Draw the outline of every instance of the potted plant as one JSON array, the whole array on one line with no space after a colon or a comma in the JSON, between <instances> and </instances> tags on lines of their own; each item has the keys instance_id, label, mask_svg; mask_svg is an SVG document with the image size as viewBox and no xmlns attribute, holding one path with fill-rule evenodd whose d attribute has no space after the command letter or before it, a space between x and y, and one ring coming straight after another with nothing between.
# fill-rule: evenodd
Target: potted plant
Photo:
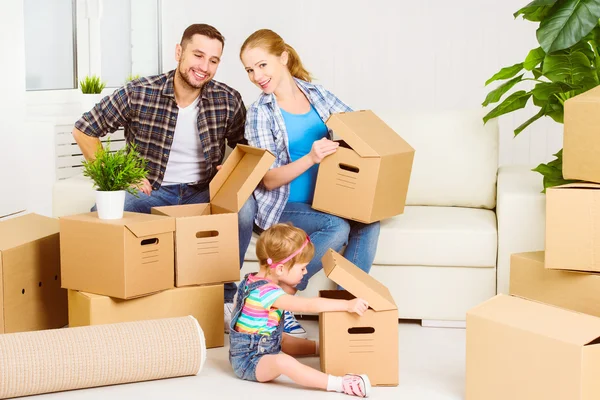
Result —
<instances>
[{"instance_id":1,"label":"potted plant","mask_svg":"<svg viewBox=\"0 0 600 400\"><path fill-rule=\"evenodd\" d=\"M137 151L135 143L113 152L110 149L110 139L105 146L100 145L95 154L95 159L83 162L83 175L92 179L96 188L96 203L99 219L118 219L123 217L125 196L126 191L139 198L137 188L147 176L147 161Z\"/></svg>"},{"instance_id":2,"label":"potted plant","mask_svg":"<svg viewBox=\"0 0 600 400\"><path fill-rule=\"evenodd\" d=\"M80 89L83 95L82 98L82 111L86 112L92 109L102 98L102 91L105 87L105 83L101 81L100 77L94 75L90 76L86 76L83 80L80 81Z\"/></svg>"},{"instance_id":3,"label":"potted plant","mask_svg":"<svg viewBox=\"0 0 600 400\"><path fill-rule=\"evenodd\" d=\"M563 123L564 105L566 100L598 86L600 82L600 0L535 0L513 14L515 18L521 16L525 19L539 24L536 35L540 46L530 51L523 62L503 68L489 79L485 85L498 80L505 81L489 93L483 103L484 107L500 101L509 91L513 90L501 103L490 111L483 119L484 123L491 119L524 108L530 100L538 108L537 112L514 131L515 136L542 117L548 116L558 123ZM562 150L555 154L555 159L534 169L544 176L544 189L570 182L564 179L562 173ZM525 82L525 89L512 90Z\"/></svg>"}]
</instances>

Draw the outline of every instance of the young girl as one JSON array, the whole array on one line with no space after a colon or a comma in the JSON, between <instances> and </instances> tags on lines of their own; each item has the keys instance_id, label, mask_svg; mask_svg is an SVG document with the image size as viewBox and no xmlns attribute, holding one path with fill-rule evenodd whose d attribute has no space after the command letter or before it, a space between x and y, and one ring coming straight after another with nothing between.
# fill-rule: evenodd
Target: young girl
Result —
<instances>
[{"instance_id":1,"label":"young girl","mask_svg":"<svg viewBox=\"0 0 600 400\"><path fill-rule=\"evenodd\" d=\"M314 194L319 163L326 157L336 151L340 144L331 140L331 133L325 123L331 114L352 110L333 94L321 86L313 84L296 51L276 33L267 29L261 29L249 36L241 47L240 56L249 78L262 92L257 100L248 108L245 129L245 137L252 146L267 149L276 156L276 160L254 193L257 205L256 225L261 229L266 229L277 222L289 222L307 232L315 246L315 256L307 266L307 273L297 286L296 290L304 290L310 278L322 268L321 258L329 248L339 252L345 244L344 256L361 269L368 273L374 260L380 229L379 222L365 224L314 210L311 206ZM303 338L306 333L289 312L284 314L284 332Z\"/></svg>"},{"instance_id":2,"label":"young girl","mask_svg":"<svg viewBox=\"0 0 600 400\"><path fill-rule=\"evenodd\" d=\"M285 293L299 284L306 273L306 267L314 254L314 247L304 231L287 224L276 224L262 233L257 242L256 251L260 266L259 272L246 275L238 288L230 328L230 349L229 358L235 373L241 379L260 382L269 382L282 375L287 376L299 385L363 397L368 397L371 388L368 376L350 374L340 377L325 374L299 362L293 356L318 354L319 348L316 341L299 338L283 333L282 310L297 312L347 311L362 315L369 307L365 300L358 298L349 301L320 298L302 298Z\"/></svg>"}]
</instances>

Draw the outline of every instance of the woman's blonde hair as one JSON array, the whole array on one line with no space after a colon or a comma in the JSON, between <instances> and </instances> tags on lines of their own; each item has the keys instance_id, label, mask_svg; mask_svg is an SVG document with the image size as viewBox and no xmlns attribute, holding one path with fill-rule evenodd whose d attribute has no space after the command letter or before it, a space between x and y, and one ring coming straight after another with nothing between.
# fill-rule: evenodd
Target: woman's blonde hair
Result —
<instances>
[{"instance_id":1,"label":"woman's blonde hair","mask_svg":"<svg viewBox=\"0 0 600 400\"><path fill-rule=\"evenodd\" d=\"M267 259L271 259L274 264L285 259L302 247L307 238L307 234L301 229L285 223L280 223L272 226L263 232L258 239L256 246L256 254L261 268L265 267L269 267ZM295 263L308 263L314 257L314 245L309 241L300 253L284 264L283 267L289 270Z\"/></svg>"},{"instance_id":2,"label":"woman's blonde hair","mask_svg":"<svg viewBox=\"0 0 600 400\"><path fill-rule=\"evenodd\" d=\"M287 66L292 76L311 83L312 78L311 74L305 69L298 54L293 47L285 43L283 39L276 33L268 29L262 29L255 32L248 37L243 44L240 50L240 59L245 49L259 48L263 48L269 53L278 57L285 51L289 53Z\"/></svg>"}]
</instances>

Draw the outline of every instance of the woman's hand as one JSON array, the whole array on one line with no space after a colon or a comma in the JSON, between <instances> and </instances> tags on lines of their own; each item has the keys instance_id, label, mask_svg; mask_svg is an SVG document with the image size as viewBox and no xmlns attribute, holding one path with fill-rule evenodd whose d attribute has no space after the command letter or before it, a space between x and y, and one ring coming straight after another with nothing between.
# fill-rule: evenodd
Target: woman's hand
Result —
<instances>
[{"instance_id":1,"label":"woman's hand","mask_svg":"<svg viewBox=\"0 0 600 400\"><path fill-rule=\"evenodd\" d=\"M360 298L356 298L348 301L347 311L351 313L355 313L361 316L367 311L369 306L367 301Z\"/></svg>"},{"instance_id":2,"label":"woman's hand","mask_svg":"<svg viewBox=\"0 0 600 400\"><path fill-rule=\"evenodd\" d=\"M327 156L336 152L338 147L339 147L339 143L330 140L326 138L319 139L321 140L313 142L312 148L309 154L311 159L314 164L319 164Z\"/></svg>"}]
</instances>

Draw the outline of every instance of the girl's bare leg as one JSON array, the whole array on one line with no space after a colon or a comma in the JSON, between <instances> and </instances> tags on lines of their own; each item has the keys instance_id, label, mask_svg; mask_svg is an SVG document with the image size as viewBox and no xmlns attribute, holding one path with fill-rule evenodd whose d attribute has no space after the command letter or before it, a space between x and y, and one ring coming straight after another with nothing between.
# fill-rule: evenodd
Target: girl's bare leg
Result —
<instances>
[{"instance_id":1,"label":"girl's bare leg","mask_svg":"<svg viewBox=\"0 0 600 400\"><path fill-rule=\"evenodd\" d=\"M285 375L298 384L302 386L327 390L328 375L301 363L288 354L280 353L281 354L263 356L258 363L256 371L256 377L259 382L267 382L273 380L281 375Z\"/></svg>"}]
</instances>

